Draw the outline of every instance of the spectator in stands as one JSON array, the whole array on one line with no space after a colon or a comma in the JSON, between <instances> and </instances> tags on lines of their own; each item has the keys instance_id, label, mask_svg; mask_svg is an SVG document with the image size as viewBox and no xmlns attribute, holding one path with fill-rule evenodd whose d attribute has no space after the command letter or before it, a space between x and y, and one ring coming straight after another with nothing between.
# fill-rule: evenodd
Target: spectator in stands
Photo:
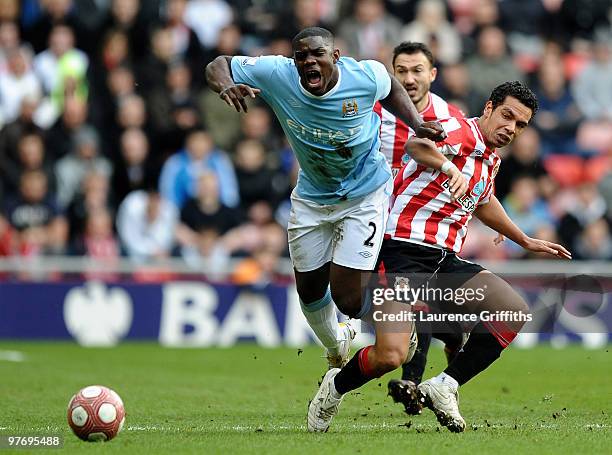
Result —
<instances>
[{"instance_id":1,"label":"spectator in stands","mask_svg":"<svg viewBox=\"0 0 612 455\"><path fill-rule=\"evenodd\" d=\"M8 199L5 210L5 216L14 230L16 246L20 255L29 256L33 255L64 252L66 246L68 234L68 225L59 208L55 203L54 195L48 191L46 175L42 172L35 170L26 172L21 175L19 193L16 197Z\"/></svg>"},{"instance_id":2,"label":"spectator in stands","mask_svg":"<svg viewBox=\"0 0 612 455\"><path fill-rule=\"evenodd\" d=\"M64 110L61 116L50 129L46 135L47 151L50 157L54 161L68 154L71 150L74 143L74 136L85 124L87 117L87 102L75 97L70 97L65 100Z\"/></svg>"},{"instance_id":3,"label":"spectator in stands","mask_svg":"<svg viewBox=\"0 0 612 455\"><path fill-rule=\"evenodd\" d=\"M58 186L57 196L60 207L64 209L70 205L79 190L86 175L92 172L100 173L109 178L112 172L112 164L104 157L100 155L99 151L100 143L98 134L92 127L83 127L75 134L74 141L73 151L58 161L55 169Z\"/></svg>"},{"instance_id":4,"label":"spectator in stands","mask_svg":"<svg viewBox=\"0 0 612 455\"><path fill-rule=\"evenodd\" d=\"M278 254L287 254L287 238L286 233L280 225L275 222L272 208L268 202L261 200L251 205L247 214L248 220L236 228L228 232L225 237L224 243L228 251L235 255L241 256L250 255L262 249L272 249Z\"/></svg>"},{"instance_id":5,"label":"spectator in stands","mask_svg":"<svg viewBox=\"0 0 612 455\"><path fill-rule=\"evenodd\" d=\"M386 12L383 0L355 0L353 14L349 17L340 21L338 28L338 36L346 45L345 54L358 59L378 59L385 61L392 48L398 41L401 29L401 22Z\"/></svg>"},{"instance_id":6,"label":"spectator in stands","mask_svg":"<svg viewBox=\"0 0 612 455\"><path fill-rule=\"evenodd\" d=\"M163 86L165 83L166 73L171 62L179 56L175 52L174 39L171 27L161 25L154 28L151 34L150 45L151 49L142 61L138 66L138 73L137 77L140 82L140 88L145 97L156 87Z\"/></svg>"},{"instance_id":7,"label":"spectator in stands","mask_svg":"<svg viewBox=\"0 0 612 455\"><path fill-rule=\"evenodd\" d=\"M203 116L204 123L208 128L211 135L215 143L220 147L227 150L231 149L238 137L239 133L242 115L232 109L227 109L223 104L218 102L218 96L213 90L202 90L198 98L199 109ZM246 51L241 48L241 42L243 38L240 28L234 24L229 24L221 29L216 47L205 51L204 59L205 65L220 55L246 55Z\"/></svg>"},{"instance_id":8,"label":"spectator in stands","mask_svg":"<svg viewBox=\"0 0 612 455\"><path fill-rule=\"evenodd\" d=\"M31 27L27 27L24 31L23 38L31 44L36 53L42 52L47 45L50 33L54 25L60 24L64 24L71 28L75 33L77 37L77 44L87 41L82 30L82 24L75 13L73 0L46 0L39 5L44 9L42 13Z\"/></svg>"},{"instance_id":9,"label":"spectator in stands","mask_svg":"<svg viewBox=\"0 0 612 455\"><path fill-rule=\"evenodd\" d=\"M198 38L191 26L186 23L186 9L188 4L188 0L167 0L162 16L174 37L173 43L174 47L173 54L189 64L189 68L194 72L199 72L204 66L202 47ZM206 20L210 21L210 17Z\"/></svg>"},{"instance_id":10,"label":"spectator in stands","mask_svg":"<svg viewBox=\"0 0 612 455\"><path fill-rule=\"evenodd\" d=\"M130 258L138 262L143 262L153 259L165 258L170 256L174 243L175 228L178 216L176 208L171 202L163 198L155 187L151 186L146 190L136 190L129 194L119 206L116 223L119 237L124 250Z\"/></svg>"},{"instance_id":11,"label":"spectator in stands","mask_svg":"<svg viewBox=\"0 0 612 455\"><path fill-rule=\"evenodd\" d=\"M72 202L67 209L67 213L70 229L70 239L77 239L83 236L86 225L86 221L90 214L99 211L107 211L114 214L114 206L110 191L109 179L105 174L99 173L94 170L85 176L79 189Z\"/></svg>"},{"instance_id":12,"label":"spectator in stands","mask_svg":"<svg viewBox=\"0 0 612 455\"><path fill-rule=\"evenodd\" d=\"M6 178L10 178L9 174L13 173L13 166L18 160L17 151L19 142L24 133L40 130L34 120L36 110L38 106L38 99L35 97L27 96L22 100L20 113L17 119L0 129L0 177Z\"/></svg>"},{"instance_id":13,"label":"spectator in stands","mask_svg":"<svg viewBox=\"0 0 612 455\"><path fill-rule=\"evenodd\" d=\"M511 191L503 201L503 205L510 218L528 235L533 236L537 230L544 226L554 225L554 220L545 201L540 197L537 180L530 176L526 175L517 177L513 182L511 186ZM514 256L523 254L522 249L512 242L505 242L507 251Z\"/></svg>"},{"instance_id":14,"label":"spectator in stands","mask_svg":"<svg viewBox=\"0 0 612 455\"><path fill-rule=\"evenodd\" d=\"M210 171L215 173L219 181L221 202L228 207L236 207L239 202L238 186L232 164L225 152L215 147L209 134L204 129L195 129L187 137L184 149L170 157L163 165L160 178L160 192L167 200L173 203L180 209L182 208L189 197L194 197L197 193L197 179L203 172Z\"/></svg>"},{"instance_id":15,"label":"spectator in stands","mask_svg":"<svg viewBox=\"0 0 612 455\"><path fill-rule=\"evenodd\" d=\"M279 279L277 271L280 257L278 253L272 249L263 247L254 252L252 256L240 262L236 267L231 276L232 282L238 285L245 285L254 286L258 288L262 288Z\"/></svg>"},{"instance_id":16,"label":"spectator in stands","mask_svg":"<svg viewBox=\"0 0 612 455\"><path fill-rule=\"evenodd\" d=\"M112 0L111 7L106 18L101 24L96 34L98 42L102 42L104 36L108 30L119 30L123 32L127 35L130 49L130 54L137 60L142 58L146 55L148 48L148 25L139 13L141 6L140 0Z\"/></svg>"},{"instance_id":17,"label":"spectator in stands","mask_svg":"<svg viewBox=\"0 0 612 455\"><path fill-rule=\"evenodd\" d=\"M97 126L103 127L100 122L110 123L108 119L114 117L117 98L134 92L135 83L132 68L135 62L129 47L129 41L127 33L120 29L111 29L105 32L101 39L100 48L96 50L89 69L88 76L91 88L91 96L90 101Z\"/></svg>"},{"instance_id":18,"label":"spectator in stands","mask_svg":"<svg viewBox=\"0 0 612 455\"><path fill-rule=\"evenodd\" d=\"M229 256L224 244L223 237L227 232L241 224L242 218L238 210L223 205L219 197L219 184L215 173L208 172L201 175L198 180L197 197L189 199L181 211L181 221L177 227L177 241L182 247L181 254L191 264L199 263L208 259L214 262L219 261L225 262Z\"/></svg>"},{"instance_id":19,"label":"spectator in stands","mask_svg":"<svg viewBox=\"0 0 612 455\"><path fill-rule=\"evenodd\" d=\"M508 42L514 54L523 54L528 55L533 58L540 54L542 45L540 36L545 25L545 21L547 17L547 12L543 0L505 0L499 3L500 18L499 25L508 35Z\"/></svg>"},{"instance_id":20,"label":"spectator in stands","mask_svg":"<svg viewBox=\"0 0 612 455\"><path fill-rule=\"evenodd\" d=\"M134 94L130 94L119 99L117 115L117 123L121 131L128 128L143 128L146 126L147 118L146 105L144 99L138 95Z\"/></svg>"},{"instance_id":21,"label":"spectator in stands","mask_svg":"<svg viewBox=\"0 0 612 455\"><path fill-rule=\"evenodd\" d=\"M262 143L256 140L251 139L242 141L236 146L235 159L236 176L239 185L239 189L241 205L242 210L246 212L251 205L257 201L264 200L270 203L273 208L276 207L285 193L288 185L287 179L283 176L272 171L266 164L266 152Z\"/></svg>"},{"instance_id":22,"label":"spectator in stands","mask_svg":"<svg viewBox=\"0 0 612 455\"><path fill-rule=\"evenodd\" d=\"M598 191L597 187L594 183L586 182L576 188L566 206L566 212L560 219L558 229L559 236L564 245L574 254L577 248L578 240L586 227L591 224L604 217L607 210L606 201Z\"/></svg>"},{"instance_id":23,"label":"spectator in stands","mask_svg":"<svg viewBox=\"0 0 612 455\"><path fill-rule=\"evenodd\" d=\"M507 52L506 37L503 31L497 27L493 26L489 26L482 29L478 37L478 50L476 54L468 58L466 62L469 71L471 84L478 98L477 103L483 105L491 92L499 83L510 80L523 80L524 76L514 65L511 58Z\"/></svg>"},{"instance_id":24,"label":"spectator in stands","mask_svg":"<svg viewBox=\"0 0 612 455\"><path fill-rule=\"evenodd\" d=\"M119 139L123 131L134 128L143 130L149 139L156 139L149 127L146 105L144 98L137 94L133 93L117 98L117 109L114 123L112 124L111 131L113 131L112 137L108 139L112 151L120 150ZM113 159L117 160L117 155L115 154ZM157 151L157 147L152 150Z\"/></svg>"},{"instance_id":25,"label":"spectator in stands","mask_svg":"<svg viewBox=\"0 0 612 455\"><path fill-rule=\"evenodd\" d=\"M432 91L434 91L434 84L440 86L436 90L446 102L457 104L468 117L480 115L482 110L482 104L478 105L474 102L478 97L471 85L468 69L464 63L459 63L447 65L440 69L441 77L437 78L432 85Z\"/></svg>"},{"instance_id":26,"label":"spectator in stands","mask_svg":"<svg viewBox=\"0 0 612 455\"><path fill-rule=\"evenodd\" d=\"M112 189L116 200L120 202L131 192L140 189L144 189L145 182L150 181L156 174L155 165L154 161L149 152L149 142L147 137L142 130L135 128L129 128L122 133L120 139L120 160L114 168L112 180Z\"/></svg>"},{"instance_id":27,"label":"spectator in stands","mask_svg":"<svg viewBox=\"0 0 612 455\"><path fill-rule=\"evenodd\" d=\"M19 29L17 23L6 21L7 22L0 21L0 74L8 72L8 58L7 58L9 51L18 48L20 45L20 38Z\"/></svg>"},{"instance_id":28,"label":"spectator in stands","mask_svg":"<svg viewBox=\"0 0 612 455\"><path fill-rule=\"evenodd\" d=\"M0 74L0 109L0 126L14 121L19 115L23 99L30 96L40 97L42 90L40 82L30 67L30 53L23 47L18 47L7 52L7 72Z\"/></svg>"},{"instance_id":29,"label":"spectator in stands","mask_svg":"<svg viewBox=\"0 0 612 455\"><path fill-rule=\"evenodd\" d=\"M169 66L165 85L156 88L150 92L147 102L152 127L156 134L158 141L159 148L170 153L180 149L185 140L186 133L201 123L201 115L198 108L196 96L191 87L192 74L189 66L183 61L176 61Z\"/></svg>"},{"instance_id":30,"label":"spectator in stands","mask_svg":"<svg viewBox=\"0 0 612 455\"><path fill-rule=\"evenodd\" d=\"M586 225L578 237L575 247L576 254L579 259L604 260L612 260L612 237L610 233L610 226L604 218L600 218Z\"/></svg>"},{"instance_id":31,"label":"spectator in stands","mask_svg":"<svg viewBox=\"0 0 612 455\"><path fill-rule=\"evenodd\" d=\"M19 20L20 12L20 0L5 0L0 3L0 23L5 22L15 22L15 23Z\"/></svg>"},{"instance_id":32,"label":"spectator in stands","mask_svg":"<svg viewBox=\"0 0 612 455\"><path fill-rule=\"evenodd\" d=\"M205 48L213 48L217 43L220 30L233 21L233 14L232 10L226 1L220 0L191 0L187 5L185 13L185 22L196 32L201 44Z\"/></svg>"},{"instance_id":33,"label":"spectator in stands","mask_svg":"<svg viewBox=\"0 0 612 455\"><path fill-rule=\"evenodd\" d=\"M612 123L612 58L610 45L605 39L601 39L593 45L593 59L582 71L576 78L573 83L573 89L575 98L579 108L587 119L592 120L603 120Z\"/></svg>"},{"instance_id":34,"label":"spectator in stands","mask_svg":"<svg viewBox=\"0 0 612 455\"><path fill-rule=\"evenodd\" d=\"M4 189L7 194L16 194L20 183L20 177L24 172L38 170L44 173L46 177L50 191L55 190L55 179L53 173L53 168L46 156L44 141L40 133L37 129L24 130L17 144L15 157L11 155L7 156L0 163L1 176L4 183Z\"/></svg>"},{"instance_id":35,"label":"spectator in stands","mask_svg":"<svg viewBox=\"0 0 612 455\"><path fill-rule=\"evenodd\" d=\"M549 154L574 154L578 152L575 136L581 118L581 114L569 89L565 75L563 63L561 56L554 52L546 52L542 58L537 75L537 85L536 92L539 104L539 110L537 115L534 119L534 125L540 133L542 145L542 154L545 156Z\"/></svg>"},{"instance_id":36,"label":"spectator in stands","mask_svg":"<svg viewBox=\"0 0 612 455\"><path fill-rule=\"evenodd\" d=\"M4 217L5 216L0 215L0 257L11 256L17 249L15 236L12 229L10 225Z\"/></svg>"},{"instance_id":37,"label":"spectator in stands","mask_svg":"<svg viewBox=\"0 0 612 455\"><path fill-rule=\"evenodd\" d=\"M556 27L554 30L557 35L561 35L566 43L575 38L586 40L592 40L596 32L601 31L609 31L610 27L610 0L563 0L559 6L557 2L546 2L558 6L559 10L555 17Z\"/></svg>"},{"instance_id":38,"label":"spectator in stands","mask_svg":"<svg viewBox=\"0 0 612 455\"><path fill-rule=\"evenodd\" d=\"M40 53L34 58L33 67L36 75L42 83L45 96L52 98L56 119L63 108L63 103L66 93L70 96L75 95L83 99L87 98L88 83L85 78L89 62L87 55L82 51L75 48L75 39L73 30L68 26L61 24L55 24L49 33L49 47Z\"/></svg>"},{"instance_id":39,"label":"spectator in stands","mask_svg":"<svg viewBox=\"0 0 612 455\"><path fill-rule=\"evenodd\" d=\"M317 0L295 0L290 8L288 8L285 12L280 14L279 25L273 33L274 36L286 39L290 41L298 32L305 28L312 27L317 27L330 28L330 25L321 20L321 13L320 2ZM239 54L225 54L228 55L241 55ZM273 53L269 55L278 55Z\"/></svg>"},{"instance_id":40,"label":"spectator in stands","mask_svg":"<svg viewBox=\"0 0 612 455\"><path fill-rule=\"evenodd\" d=\"M513 183L516 178L522 176L528 176L533 178L537 182L538 194L547 199L551 198L556 189L555 184L547 173L541 159L541 152L540 139L537 131L531 127L527 127L520 136L515 139L509 148L507 157L505 156L495 179L495 193L499 200L504 200L510 191Z\"/></svg>"},{"instance_id":41,"label":"spectator in stands","mask_svg":"<svg viewBox=\"0 0 612 455\"><path fill-rule=\"evenodd\" d=\"M73 248L73 252L76 254L106 261L111 260L118 260L120 255L120 247L113 230L113 220L111 212L103 208L88 213L83 234L79 237Z\"/></svg>"},{"instance_id":42,"label":"spectator in stands","mask_svg":"<svg viewBox=\"0 0 612 455\"><path fill-rule=\"evenodd\" d=\"M404 27L401 32L401 41L409 41L426 43L432 51L436 59L442 66L455 63L460 59L462 48L461 38L458 33L451 23L446 18L446 8L444 4L441 0L420 0L417 7L417 15L414 21Z\"/></svg>"},{"instance_id":43,"label":"spectator in stands","mask_svg":"<svg viewBox=\"0 0 612 455\"><path fill-rule=\"evenodd\" d=\"M110 270L114 270L119 261L120 255L120 246L113 230L113 220L112 215L108 210L102 209L88 213L84 232L75 243L72 250L74 254L94 259L96 268L102 266ZM111 271L90 271L86 270L84 276L86 280L102 280L109 281L118 279L118 274Z\"/></svg>"}]
</instances>

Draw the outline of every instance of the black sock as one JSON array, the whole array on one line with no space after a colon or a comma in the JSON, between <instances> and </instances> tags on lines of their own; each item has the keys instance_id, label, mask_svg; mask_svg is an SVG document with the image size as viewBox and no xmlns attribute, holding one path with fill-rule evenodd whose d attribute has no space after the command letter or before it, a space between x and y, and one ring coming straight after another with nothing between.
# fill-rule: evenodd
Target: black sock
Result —
<instances>
[{"instance_id":1,"label":"black sock","mask_svg":"<svg viewBox=\"0 0 612 455\"><path fill-rule=\"evenodd\" d=\"M442 341L446 345L444 346L451 350L455 350L459 348L463 340L463 334L459 331L455 332L451 332L451 328L449 325L448 329L442 332L434 333L433 337Z\"/></svg>"},{"instance_id":2,"label":"black sock","mask_svg":"<svg viewBox=\"0 0 612 455\"><path fill-rule=\"evenodd\" d=\"M504 348L495 336L490 333L485 327L482 322L479 322L471 333L467 342L463 348L444 371L444 372L454 378L461 386L491 365L501 354Z\"/></svg>"},{"instance_id":3,"label":"black sock","mask_svg":"<svg viewBox=\"0 0 612 455\"><path fill-rule=\"evenodd\" d=\"M412 359L409 362L402 365L402 379L412 381L417 384L421 383L426 364L428 351L431 341L432 336L429 331L418 332L418 341L416 349Z\"/></svg>"},{"instance_id":4,"label":"black sock","mask_svg":"<svg viewBox=\"0 0 612 455\"><path fill-rule=\"evenodd\" d=\"M356 352L354 356L349 361L334 378L334 384L337 392L343 394L361 387L375 377L367 374L362 371L363 359L360 363L360 358L367 357L367 352L371 347L371 345Z\"/></svg>"}]
</instances>

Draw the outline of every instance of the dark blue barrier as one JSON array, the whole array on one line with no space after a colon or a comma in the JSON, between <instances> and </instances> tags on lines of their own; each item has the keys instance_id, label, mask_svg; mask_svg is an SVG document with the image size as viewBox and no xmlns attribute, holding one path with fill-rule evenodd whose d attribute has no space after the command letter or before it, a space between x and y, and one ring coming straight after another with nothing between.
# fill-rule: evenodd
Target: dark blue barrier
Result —
<instances>
[{"instance_id":1,"label":"dark blue barrier","mask_svg":"<svg viewBox=\"0 0 612 455\"><path fill-rule=\"evenodd\" d=\"M230 346L240 340L252 340L264 346L290 345L298 346L312 342L312 334L302 315L294 286L272 285L259 289L229 285L212 285L201 282L178 281L159 284L117 283L90 282L72 283L0 283L0 339L75 339L82 345L111 346L122 340L157 340L166 346ZM579 314L563 309L551 318L544 320L530 333L521 334L515 343L520 346L530 346L544 339L552 339L558 343L565 341L580 341L589 346L601 346L609 341L612 330L612 307L608 292L603 294L602 304L591 314ZM542 305L544 290L526 285L523 294L534 309Z\"/></svg>"}]
</instances>

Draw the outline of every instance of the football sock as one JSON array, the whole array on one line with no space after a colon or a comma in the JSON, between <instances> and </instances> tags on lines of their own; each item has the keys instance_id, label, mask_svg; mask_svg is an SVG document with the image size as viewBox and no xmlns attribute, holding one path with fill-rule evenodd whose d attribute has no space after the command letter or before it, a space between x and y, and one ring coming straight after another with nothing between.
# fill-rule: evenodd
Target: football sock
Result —
<instances>
[{"instance_id":1,"label":"football sock","mask_svg":"<svg viewBox=\"0 0 612 455\"><path fill-rule=\"evenodd\" d=\"M503 350L512 340L517 335L506 328L500 330L499 325L495 327L487 323L479 322L472 331L468 340L463 348L444 371L458 382L459 385L463 385L472 378L492 364L501 354Z\"/></svg>"},{"instance_id":2,"label":"football sock","mask_svg":"<svg viewBox=\"0 0 612 455\"><path fill-rule=\"evenodd\" d=\"M332 355L336 355L339 343L343 339L343 335L339 326L336 312L336 308L331 296L331 292L329 286L324 296L320 299L307 305L300 301L302 311L310 326L324 347L328 349Z\"/></svg>"},{"instance_id":3,"label":"football sock","mask_svg":"<svg viewBox=\"0 0 612 455\"><path fill-rule=\"evenodd\" d=\"M368 364L368 353L372 346L368 346L356 352L356 353L334 378L334 386L338 394L342 395L350 391L358 388L376 377L371 371Z\"/></svg>"},{"instance_id":4,"label":"football sock","mask_svg":"<svg viewBox=\"0 0 612 455\"><path fill-rule=\"evenodd\" d=\"M418 331L418 340L417 347L412 358L409 362L402 365L402 379L412 381L418 385L422 380L422 377L424 372L427 360L427 355L431 341L432 336L429 331Z\"/></svg>"}]
</instances>

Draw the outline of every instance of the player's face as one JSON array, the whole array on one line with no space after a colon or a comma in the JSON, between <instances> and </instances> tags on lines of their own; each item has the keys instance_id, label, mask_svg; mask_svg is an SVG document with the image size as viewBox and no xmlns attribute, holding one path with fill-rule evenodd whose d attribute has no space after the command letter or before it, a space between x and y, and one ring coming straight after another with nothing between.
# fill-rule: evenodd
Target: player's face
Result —
<instances>
[{"instance_id":1,"label":"player's face","mask_svg":"<svg viewBox=\"0 0 612 455\"><path fill-rule=\"evenodd\" d=\"M488 101L483 112L483 122L481 122L481 126L483 134L488 145L498 148L506 146L527 127L532 115L532 110L524 105L515 98L508 95L502 104L493 109L491 101Z\"/></svg>"},{"instance_id":2,"label":"player's face","mask_svg":"<svg viewBox=\"0 0 612 455\"><path fill-rule=\"evenodd\" d=\"M435 79L437 74L437 69L432 67L426 56L421 51L413 54L399 54L396 58L394 64L394 75L404 87L407 91L411 99L419 111L423 110L426 106L428 102L428 95L431 84Z\"/></svg>"},{"instance_id":3,"label":"player's face","mask_svg":"<svg viewBox=\"0 0 612 455\"><path fill-rule=\"evenodd\" d=\"M301 80L302 86L309 92L315 95L319 96L324 94L334 86L338 78L338 71L336 65L339 58L339 50L334 48L331 44L321 37L307 37L298 41L294 48L294 58L296 67Z\"/></svg>"}]
</instances>

